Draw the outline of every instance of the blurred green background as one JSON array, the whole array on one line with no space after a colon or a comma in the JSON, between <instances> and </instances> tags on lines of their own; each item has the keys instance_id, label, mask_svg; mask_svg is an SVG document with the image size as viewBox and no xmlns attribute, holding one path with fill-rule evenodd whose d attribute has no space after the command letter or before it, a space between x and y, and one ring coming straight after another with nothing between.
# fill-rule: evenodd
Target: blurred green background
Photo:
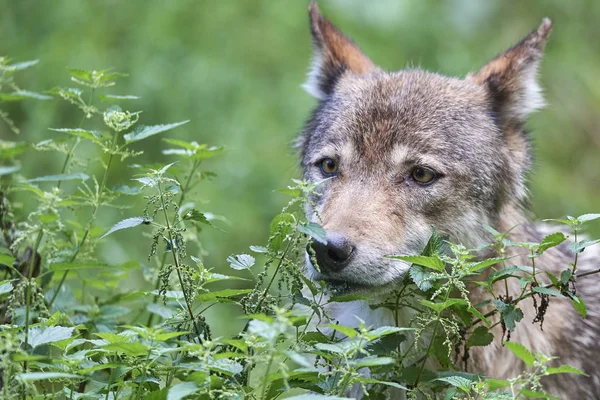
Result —
<instances>
[{"instance_id":1,"label":"blurred green background","mask_svg":"<svg viewBox=\"0 0 600 400\"><path fill-rule=\"evenodd\" d=\"M140 95L141 99L125 105L131 110L144 110L140 122L149 125L191 119L190 123L163 136L228 147L227 153L206 163L206 167L219 175L214 181L202 184L195 200L203 203L199 209L225 216L232 225L202 233L208 267L224 268L226 256L246 251L249 245L266 243L269 222L287 200L286 196L272 193L300 175L292 142L316 102L300 88L308 68L311 48L306 9L309 1L137 0L76 1L0 0L0 53L19 61L40 58L40 64L16 77L23 89L42 91L57 86L73 86L64 67L91 69L111 68L131 74L105 93ZM535 170L531 176L532 208L540 219L600 211L600 0L494 1L323 0L319 3L324 14L358 43L377 64L389 70L412 65L450 75L464 76L522 38L547 16L553 19L554 28L541 69L541 79L549 106L531 117L529 123L535 147ZM45 102L33 101L12 104L7 108L22 130L20 139L0 123L1 139L34 141L53 136L47 127L76 127L82 116L62 100ZM62 158L29 150L22 159L25 173L29 177L60 172ZM126 236L115 236L105 249L105 257L119 261L136 256L143 262L148 251L147 246L131 249ZM134 146L145 154L134 162L168 163L174 160L161 154L160 136ZM124 217L140 214L141 202L130 209L104 211L98 223L105 228ZM133 172L120 163L108 186L127 182ZM600 235L600 227L595 223L593 235Z\"/></svg>"}]
</instances>

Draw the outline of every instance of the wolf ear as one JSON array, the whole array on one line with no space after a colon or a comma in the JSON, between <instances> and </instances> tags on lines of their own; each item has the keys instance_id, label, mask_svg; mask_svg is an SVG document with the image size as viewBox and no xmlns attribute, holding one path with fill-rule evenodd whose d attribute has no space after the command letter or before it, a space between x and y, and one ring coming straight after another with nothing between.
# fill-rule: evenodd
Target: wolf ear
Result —
<instances>
[{"instance_id":1,"label":"wolf ear","mask_svg":"<svg viewBox=\"0 0 600 400\"><path fill-rule=\"evenodd\" d=\"M356 44L346 37L328 20L322 16L315 1L313 0L308 7L313 44L314 56L311 69L306 82L303 86L311 95L322 100L331 94L336 83L342 74L348 71L358 74L364 74L376 69L371 60L363 54Z\"/></svg>"},{"instance_id":2,"label":"wolf ear","mask_svg":"<svg viewBox=\"0 0 600 400\"><path fill-rule=\"evenodd\" d=\"M536 77L539 63L552 27L551 21L545 18L537 30L532 32L516 45L491 61L476 74L467 78L486 86L491 96L494 109L503 123L523 123L528 114L544 106L544 100Z\"/></svg>"}]
</instances>

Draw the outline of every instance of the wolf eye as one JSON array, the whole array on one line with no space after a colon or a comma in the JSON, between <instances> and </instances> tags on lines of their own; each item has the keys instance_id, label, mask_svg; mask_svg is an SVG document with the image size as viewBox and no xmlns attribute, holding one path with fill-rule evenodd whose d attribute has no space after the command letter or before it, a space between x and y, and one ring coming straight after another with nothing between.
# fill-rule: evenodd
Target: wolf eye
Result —
<instances>
[{"instance_id":1,"label":"wolf eye","mask_svg":"<svg viewBox=\"0 0 600 400\"><path fill-rule=\"evenodd\" d=\"M320 168L323 174L327 176L332 176L337 173L338 169L338 166L336 161L332 159L328 158L326 158L320 162Z\"/></svg>"},{"instance_id":2,"label":"wolf eye","mask_svg":"<svg viewBox=\"0 0 600 400\"><path fill-rule=\"evenodd\" d=\"M416 182L423 185L429 184L433 182L437 177L437 173L433 170L429 168L425 167L416 167L411 174L412 179Z\"/></svg>"}]
</instances>

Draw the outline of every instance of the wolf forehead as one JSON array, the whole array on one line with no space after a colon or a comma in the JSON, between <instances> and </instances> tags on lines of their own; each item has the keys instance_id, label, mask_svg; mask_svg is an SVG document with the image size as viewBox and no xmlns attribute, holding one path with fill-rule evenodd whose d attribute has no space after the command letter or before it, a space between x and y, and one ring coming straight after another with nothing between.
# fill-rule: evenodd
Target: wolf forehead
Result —
<instances>
[{"instance_id":1,"label":"wolf forehead","mask_svg":"<svg viewBox=\"0 0 600 400\"><path fill-rule=\"evenodd\" d=\"M347 74L340 77L333 92L320 103L307 123L300 139L300 148L305 166L319 161L319 157L334 157L340 154L331 154L350 148L354 156L363 163L381 162L383 155L389 154L400 148L413 153L438 155L449 161L476 159L496 156L497 152L489 151L502 145L502 137L486 92L482 87L469 81L445 76L417 69L411 69L392 72L374 71L364 75Z\"/></svg>"}]
</instances>

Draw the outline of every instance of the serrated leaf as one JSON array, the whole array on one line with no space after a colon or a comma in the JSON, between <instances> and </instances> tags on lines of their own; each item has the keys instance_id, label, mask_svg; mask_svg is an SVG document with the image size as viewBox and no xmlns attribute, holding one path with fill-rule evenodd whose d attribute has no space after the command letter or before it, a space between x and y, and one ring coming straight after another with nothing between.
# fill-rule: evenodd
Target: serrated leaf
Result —
<instances>
[{"instance_id":1,"label":"serrated leaf","mask_svg":"<svg viewBox=\"0 0 600 400\"><path fill-rule=\"evenodd\" d=\"M577 242L573 242L569 243L569 248L575 253L580 253L584 251L586 247L596 244L600 242L600 238L595 240L584 240Z\"/></svg>"},{"instance_id":2,"label":"serrated leaf","mask_svg":"<svg viewBox=\"0 0 600 400\"><path fill-rule=\"evenodd\" d=\"M355 329L341 325L337 324L331 324L331 323L326 326L336 331L340 332L349 338L355 338L358 333Z\"/></svg>"},{"instance_id":3,"label":"serrated leaf","mask_svg":"<svg viewBox=\"0 0 600 400\"><path fill-rule=\"evenodd\" d=\"M127 144L132 143L145 139L149 137L175 128L189 122L189 120L168 124L149 126L145 126L141 125L135 128L129 133L123 136Z\"/></svg>"},{"instance_id":4,"label":"serrated leaf","mask_svg":"<svg viewBox=\"0 0 600 400\"><path fill-rule=\"evenodd\" d=\"M474 382L471 380L462 376L458 375L454 375L435 379L438 381L441 381L449 384L455 387L466 389L467 392Z\"/></svg>"},{"instance_id":5,"label":"serrated leaf","mask_svg":"<svg viewBox=\"0 0 600 400\"><path fill-rule=\"evenodd\" d=\"M418 265L414 264L409 268L409 275L412 280L417 286L420 290L425 292L432 288L433 284L431 281L432 276L430 272L428 272L422 267Z\"/></svg>"},{"instance_id":6,"label":"serrated leaf","mask_svg":"<svg viewBox=\"0 0 600 400\"><path fill-rule=\"evenodd\" d=\"M75 263L65 262L63 263L58 263L50 264L48 269L51 271L79 270L97 268L107 268L111 266L104 263Z\"/></svg>"},{"instance_id":7,"label":"serrated leaf","mask_svg":"<svg viewBox=\"0 0 600 400\"><path fill-rule=\"evenodd\" d=\"M585 214L578 217L577 218L581 223L586 222L594 220L600 218L600 214L596 213L592 214Z\"/></svg>"},{"instance_id":8,"label":"serrated leaf","mask_svg":"<svg viewBox=\"0 0 600 400\"><path fill-rule=\"evenodd\" d=\"M34 348L43 344L55 342L62 340L71 338L73 332L75 328L71 327L54 326L52 327L42 328L36 327L29 329L29 344Z\"/></svg>"},{"instance_id":9,"label":"serrated leaf","mask_svg":"<svg viewBox=\"0 0 600 400\"><path fill-rule=\"evenodd\" d=\"M146 218L140 217L134 217L132 218L128 218L121 221L116 224L106 233L99 239L101 239L116 231L130 228L138 226L147 222Z\"/></svg>"},{"instance_id":10,"label":"serrated leaf","mask_svg":"<svg viewBox=\"0 0 600 400\"><path fill-rule=\"evenodd\" d=\"M182 219L185 220L189 220L201 223L206 225L213 226L212 224L207 218L205 214L195 209L193 209L188 211L183 215Z\"/></svg>"},{"instance_id":11,"label":"serrated leaf","mask_svg":"<svg viewBox=\"0 0 600 400\"><path fill-rule=\"evenodd\" d=\"M499 257L495 258L489 258L485 260L480 262L474 263L470 266L468 270L470 273L475 272L482 272L484 269L492 266L508 259L507 257Z\"/></svg>"},{"instance_id":12,"label":"serrated leaf","mask_svg":"<svg viewBox=\"0 0 600 400\"><path fill-rule=\"evenodd\" d=\"M33 178L28 180L28 182L40 182L61 181L77 180L86 181L90 177L83 173L72 173L70 174L63 174L51 175Z\"/></svg>"},{"instance_id":13,"label":"serrated leaf","mask_svg":"<svg viewBox=\"0 0 600 400\"><path fill-rule=\"evenodd\" d=\"M175 385L170 388L167 395L167 400L180 400L197 392L200 388L196 383L192 382L184 382Z\"/></svg>"},{"instance_id":14,"label":"serrated leaf","mask_svg":"<svg viewBox=\"0 0 600 400\"><path fill-rule=\"evenodd\" d=\"M0 176L4 175L8 175L18 171L20 170L20 166L12 165L14 166L0 166Z\"/></svg>"},{"instance_id":15,"label":"serrated leaf","mask_svg":"<svg viewBox=\"0 0 600 400\"><path fill-rule=\"evenodd\" d=\"M566 240L566 236L561 232L558 232L545 236L540 243L537 252L539 254L553 247L557 246Z\"/></svg>"},{"instance_id":16,"label":"serrated leaf","mask_svg":"<svg viewBox=\"0 0 600 400\"><path fill-rule=\"evenodd\" d=\"M145 345L141 343L135 342L119 342L117 343L112 343L102 346L102 348L111 351L125 354L125 355L134 357L147 355L150 349Z\"/></svg>"},{"instance_id":17,"label":"serrated leaf","mask_svg":"<svg viewBox=\"0 0 600 400\"><path fill-rule=\"evenodd\" d=\"M10 293L14 288L14 287L10 281L6 280L2 281L0 281L0 295L7 294L5 293Z\"/></svg>"},{"instance_id":18,"label":"serrated leaf","mask_svg":"<svg viewBox=\"0 0 600 400\"><path fill-rule=\"evenodd\" d=\"M305 394L298 395L291 397L285 399L288 400L351 400L350 398L344 397L333 396L317 394L315 393L307 393Z\"/></svg>"},{"instance_id":19,"label":"serrated leaf","mask_svg":"<svg viewBox=\"0 0 600 400\"><path fill-rule=\"evenodd\" d=\"M38 59L34 60L25 61L17 63L16 63L3 66L4 70L12 72L26 69L31 67L39 63Z\"/></svg>"},{"instance_id":20,"label":"serrated leaf","mask_svg":"<svg viewBox=\"0 0 600 400\"><path fill-rule=\"evenodd\" d=\"M587 314L587 308L585 303L583 299L569 292L567 292L570 297L571 297L571 301L573 306L580 315L582 318L586 318Z\"/></svg>"},{"instance_id":21,"label":"serrated leaf","mask_svg":"<svg viewBox=\"0 0 600 400\"><path fill-rule=\"evenodd\" d=\"M25 100L28 99L47 100L51 100L53 97L38 93L26 90L19 90L9 93L0 93L0 100L8 102Z\"/></svg>"},{"instance_id":22,"label":"serrated leaf","mask_svg":"<svg viewBox=\"0 0 600 400\"><path fill-rule=\"evenodd\" d=\"M239 254L241 255L229 256L226 261L230 264L230 267L236 270L242 270L251 268L255 262L255 258L247 254Z\"/></svg>"},{"instance_id":23,"label":"serrated leaf","mask_svg":"<svg viewBox=\"0 0 600 400\"><path fill-rule=\"evenodd\" d=\"M82 129L77 128L73 129L65 128L49 128L49 130L63 133L74 136L80 137L91 140L97 143L102 142L102 135L97 131L90 131Z\"/></svg>"},{"instance_id":24,"label":"serrated leaf","mask_svg":"<svg viewBox=\"0 0 600 400\"><path fill-rule=\"evenodd\" d=\"M325 230L322 226L317 223L310 222L306 225L297 225L296 228L299 231L309 236L318 242L323 244L327 244L327 234Z\"/></svg>"},{"instance_id":25,"label":"serrated leaf","mask_svg":"<svg viewBox=\"0 0 600 400\"><path fill-rule=\"evenodd\" d=\"M85 377L73 374L57 372L30 372L26 373L21 373L16 375L17 379L21 381L26 382L44 380L67 379L84 379Z\"/></svg>"},{"instance_id":26,"label":"serrated leaf","mask_svg":"<svg viewBox=\"0 0 600 400\"><path fill-rule=\"evenodd\" d=\"M252 289L225 289L223 290L199 294L197 297L200 301L208 301L220 299L226 299L246 294L252 292Z\"/></svg>"},{"instance_id":27,"label":"serrated leaf","mask_svg":"<svg viewBox=\"0 0 600 400\"><path fill-rule=\"evenodd\" d=\"M513 304L506 304L500 300L496 299L493 302L500 313L507 329L510 331L514 331L517 322L521 321L523 317L522 311Z\"/></svg>"},{"instance_id":28,"label":"serrated leaf","mask_svg":"<svg viewBox=\"0 0 600 400\"><path fill-rule=\"evenodd\" d=\"M116 100L135 100L140 99L140 97L132 95L120 95L106 94L100 93L98 96L100 100L104 102L108 102Z\"/></svg>"},{"instance_id":29,"label":"serrated leaf","mask_svg":"<svg viewBox=\"0 0 600 400\"><path fill-rule=\"evenodd\" d=\"M395 362L394 358L388 357L378 357L376 358L362 358L357 360L356 363L356 368L370 367L386 365L394 364Z\"/></svg>"},{"instance_id":30,"label":"serrated leaf","mask_svg":"<svg viewBox=\"0 0 600 400\"><path fill-rule=\"evenodd\" d=\"M581 375L588 376L586 373L570 365L566 364L556 368L547 368L546 371L549 374L570 373Z\"/></svg>"},{"instance_id":31,"label":"serrated leaf","mask_svg":"<svg viewBox=\"0 0 600 400\"><path fill-rule=\"evenodd\" d=\"M255 252L256 253L267 253L268 251L268 249L266 247L262 246L257 246L253 245L249 247L251 251Z\"/></svg>"},{"instance_id":32,"label":"serrated leaf","mask_svg":"<svg viewBox=\"0 0 600 400\"><path fill-rule=\"evenodd\" d=\"M561 293L554 289L542 287L534 287L533 290L534 292L539 293L546 294L552 296L562 298L566 298Z\"/></svg>"},{"instance_id":33,"label":"serrated leaf","mask_svg":"<svg viewBox=\"0 0 600 400\"><path fill-rule=\"evenodd\" d=\"M478 326L469 337L467 341L467 347L471 348L477 346L486 346L493 342L494 336L486 327Z\"/></svg>"},{"instance_id":34,"label":"serrated leaf","mask_svg":"<svg viewBox=\"0 0 600 400\"><path fill-rule=\"evenodd\" d=\"M526 363L527 366L531 367L535 361L535 356L521 344L513 342L504 342L503 345L507 347L513 354Z\"/></svg>"},{"instance_id":35,"label":"serrated leaf","mask_svg":"<svg viewBox=\"0 0 600 400\"><path fill-rule=\"evenodd\" d=\"M445 265L441 259L435 255L433 256L399 256L395 255L393 256L387 256L387 258L397 259L401 260L424 267L432 269L439 272L443 272L445 269Z\"/></svg>"},{"instance_id":36,"label":"serrated leaf","mask_svg":"<svg viewBox=\"0 0 600 400\"><path fill-rule=\"evenodd\" d=\"M439 314L444 310L454 305L460 304L461 305L469 305L464 299L456 298L452 298L443 302L437 303L432 302L428 300L421 299L420 302L423 305L435 311Z\"/></svg>"}]
</instances>

